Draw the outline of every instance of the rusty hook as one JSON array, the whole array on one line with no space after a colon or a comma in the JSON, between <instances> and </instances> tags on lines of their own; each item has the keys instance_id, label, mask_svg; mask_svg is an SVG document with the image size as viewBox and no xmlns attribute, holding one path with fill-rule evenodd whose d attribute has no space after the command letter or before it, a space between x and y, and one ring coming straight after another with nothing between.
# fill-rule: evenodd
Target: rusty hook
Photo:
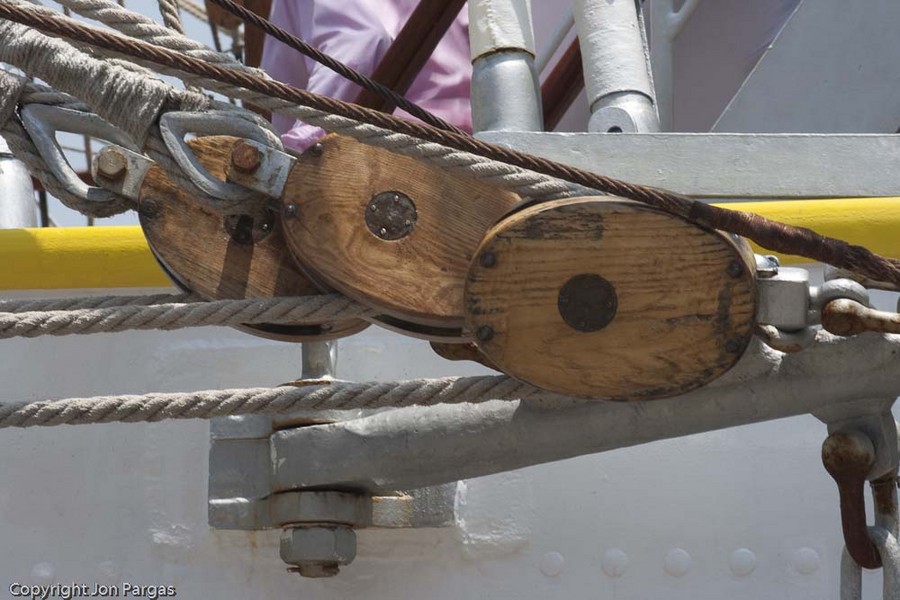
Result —
<instances>
[{"instance_id":1,"label":"rusty hook","mask_svg":"<svg viewBox=\"0 0 900 600\"><path fill-rule=\"evenodd\" d=\"M866 478L875 461L875 450L872 441L864 434L858 431L832 433L827 437L822 447L822 460L825 468L838 485L843 535L848 552L859 566L869 569L876 569L882 567L882 561L876 546L869 537L864 496Z\"/></svg>"}]
</instances>

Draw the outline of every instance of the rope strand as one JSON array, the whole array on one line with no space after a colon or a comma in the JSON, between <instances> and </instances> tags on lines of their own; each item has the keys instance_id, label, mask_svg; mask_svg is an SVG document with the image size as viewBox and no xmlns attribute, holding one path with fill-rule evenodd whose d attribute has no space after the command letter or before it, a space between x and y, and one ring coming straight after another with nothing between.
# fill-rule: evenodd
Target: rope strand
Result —
<instances>
[{"instance_id":1,"label":"rope strand","mask_svg":"<svg viewBox=\"0 0 900 600\"><path fill-rule=\"evenodd\" d=\"M282 297L255 299L203 301L186 301L185 295L138 297L105 297L43 301L33 300L0 302L0 339L119 332L133 330L168 330L207 326L229 326L261 324L304 325L318 325L330 322L374 316L375 312L341 295L332 294L306 297Z\"/></svg>"},{"instance_id":2,"label":"rope strand","mask_svg":"<svg viewBox=\"0 0 900 600\"><path fill-rule=\"evenodd\" d=\"M284 414L304 410L339 410L418 406L454 403L481 403L493 400L518 400L547 394L531 386L504 376L483 376L362 383L309 381L275 388L233 389L135 395L105 396L29 402L0 402L0 428L46 426L123 422L154 422L169 419L209 419L214 417L247 414Z\"/></svg>"}]
</instances>

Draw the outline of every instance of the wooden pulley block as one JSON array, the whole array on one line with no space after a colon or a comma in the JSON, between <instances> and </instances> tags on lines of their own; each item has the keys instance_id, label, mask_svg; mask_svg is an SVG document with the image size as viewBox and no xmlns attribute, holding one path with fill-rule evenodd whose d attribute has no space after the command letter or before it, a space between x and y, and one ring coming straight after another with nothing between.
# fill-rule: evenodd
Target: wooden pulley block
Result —
<instances>
[{"instance_id":1,"label":"wooden pulley block","mask_svg":"<svg viewBox=\"0 0 900 600\"><path fill-rule=\"evenodd\" d=\"M413 335L440 340L462 337L464 284L471 258L486 231L521 200L517 195L462 174L452 173L430 164L332 134L298 158L290 174L282 198L286 241L298 262L313 280L323 283L386 315L380 322Z\"/></svg>"},{"instance_id":2,"label":"wooden pulley block","mask_svg":"<svg viewBox=\"0 0 900 600\"><path fill-rule=\"evenodd\" d=\"M546 390L583 397L628 400L654 399L679 394L706 384L730 369L744 352L753 332L756 297L755 269L752 252L743 240L702 228L634 202L596 198L574 198L538 204L512 214L489 230L472 263L465 294L467 326L474 332L478 349L502 371Z\"/></svg>"},{"instance_id":3,"label":"wooden pulley block","mask_svg":"<svg viewBox=\"0 0 900 600\"><path fill-rule=\"evenodd\" d=\"M164 269L182 289L196 294L205 300L259 298L282 296L307 296L322 293L297 267L285 243L277 210L267 209L262 201L259 214L222 217L198 202L170 181L161 167L154 164L147 173L141 187L138 210L140 223L151 250ZM365 320L351 320L303 326L268 324L241 326L242 330L267 338L293 342L334 339L359 332L369 326ZM237 138L226 136L211 136L190 140L189 145L201 163L212 175L223 179Z\"/></svg>"}]
</instances>

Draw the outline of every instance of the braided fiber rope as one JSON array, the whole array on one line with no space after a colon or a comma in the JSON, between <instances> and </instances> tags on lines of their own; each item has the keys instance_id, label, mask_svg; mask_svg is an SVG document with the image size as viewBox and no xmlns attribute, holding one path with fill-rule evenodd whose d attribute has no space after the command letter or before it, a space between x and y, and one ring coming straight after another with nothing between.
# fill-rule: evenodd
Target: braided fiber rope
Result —
<instances>
[{"instance_id":1,"label":"braided fiber rope","mask_svg":"<svg viewBox=\"0 0 900 600\"><path fill-rule=\"evenodd\" d=\"M31 402L0 402L0 428L46 426L122 422L152 422L170 419L209 419L214 417L247 414L282 414L305 410L340 410L433 405L455 403L481 403L493 400L518 400L546 394L536 388L504 376L483 376L358 383L313 381L275 388L228 389L180 393L154 393L142 395L103 396Z\"/></svg>"},{"instance_id":2,"label":"braided fiber rope","mask_svg":"<svg viewBox=\"0 0 900 600\"><path fill-rule=\"evenodd\" d=\"M900 261L880 257L863 247L823 236L811 230L775 222L754 214L726 209L698 202L687 196L656 188L628 183L488 143L466 136L401 119L241 72L202 62L168 50L54 18L47 18L29 9L0 3L0 16L51 34L65 37L159 65L164 65L198 77L219 81L282 100L403 134L462 152L473 154L652 206L697 225L740 235L774 251L802 256L850 270L874 279L900 284Z\"/></svg>"},{"instance_id":3,"label":"braided fiber rope","mask_svg":"<svg viewBox=\"0 0 900 600\"><path fill-rule=\"evenodd\" d=\"M43 183L41 184L66 206L83 214L94 217L107 217L124 212L133 207L131 200L122 196L105 195L115 198L111 201L82 198L69 192L57 178L40 153L15 111L16 107L31 104L41 104L66 108L81 111L89 111L88 107L73 97L56 91L7 72L0 69L0 134L6 141L15 156L25 164L31 174Z\"/></svg>"},{"instance_id":4,"label":"braided fiber rope","mask_svg":"<svg viewBox=\"0 0 900 600\"><path fill-rule=\"evenodd\" d=\"M184 34L184 30L181 21L179 8L179 4L177 0L158 0L159 11L166 27L180 34Z\"/></svg>"},{"instance_id":5,"label":"braided fiber rope","mask_svg":"<svg viewBox=\"0 0 900 600\"><path fill-rule=\"evenodd\" d=\"M185 295L140 297L106 297L42 301L38 300L0 302L0 338L55 336L117 332L135 330L172 330L192 327L249 325L256 324L317 325L335 321L373 316L376 312L340 295L330 295L233 300L220 300L205 302L191 301Z\"/></svg>"}]
</instances>

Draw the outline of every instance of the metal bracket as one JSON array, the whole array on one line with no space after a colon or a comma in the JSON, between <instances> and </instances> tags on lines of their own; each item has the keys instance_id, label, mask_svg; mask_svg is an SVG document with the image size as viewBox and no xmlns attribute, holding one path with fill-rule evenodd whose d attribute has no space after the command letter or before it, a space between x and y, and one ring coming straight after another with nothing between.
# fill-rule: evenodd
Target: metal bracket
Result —
<instances>
[{"instance_id":1,"label":"metal bracket","mask_svg":"<svg viewBox=\"0 0 900 600\"><path fill-rule=\"evenodd\" d=\"M238 185L222 181L212 176L202 165L185 142L185 136L190 133L209 135L230 135L256 141L265 146L273 143L272 133L258 124L236 116L234 112L196 113L191 112L167 112L160 117L160 133L165 144L175 161L200 190L212 197L228 201L239 202L251 199L254 195L253 191Z\"/></svg>"},{"instance_id":2,"label":"metal bracket","mask_svg":"<svg viewBox=\"0 0 900 600\"><path fill-rule=\"evenodd\" d=\"M155 163L143 155L120 146L110 145L101 149L92 165L92 175L96 183L107 190L135 201L139 200L141 187L147 172Z\"/></svg>"},{"instance_id":3,"label":"metal bracket","mask_svg":"<svg viewBox=\"0 0 900 600\"><path fill-rule=\"evenodd\" d=\"M256 159L252 169L238 168L233 161L229 165L227 171L227 180L241 186L267 195L273 198L281 198L289 175L296 161L295 157L288 153L259 142L249 139L245 139L240 143L256 151ZM307 151L315 152L315 145Z\"/></svg>"},{"instance_id":4,"label":"metal bracket","mask_svg":"<svg viewBox=\"0 0 900 600\"><path fill-rule=\"evenodd\" d=\"M501 131L489 131L477 134L478 138L634 183L660 187L697 197L725 199L782 198L890 197L900 189L900 172L895 167L900 161L900 135L810 134L748 134L624 133L613 135L585 133L544 133Z\"/></svg>"},{"instance_id":5,"label":"metal bracket","mask_svg":"<svg viewBox=\"0 0 900 600\"><path fill-rule=\"evenodd\" d=\"M137 154L139 149L124 132L95 114L62 107L37 104L31 104L24 107L21 111L22 122L42 157L56 178L69 193L91 202L100 203L107 203L116 201L116 194L101 187L90 186L79 178L67 160L55 137L60 131L86 135L117 144Z\"/></svg>"}]
</instances>

